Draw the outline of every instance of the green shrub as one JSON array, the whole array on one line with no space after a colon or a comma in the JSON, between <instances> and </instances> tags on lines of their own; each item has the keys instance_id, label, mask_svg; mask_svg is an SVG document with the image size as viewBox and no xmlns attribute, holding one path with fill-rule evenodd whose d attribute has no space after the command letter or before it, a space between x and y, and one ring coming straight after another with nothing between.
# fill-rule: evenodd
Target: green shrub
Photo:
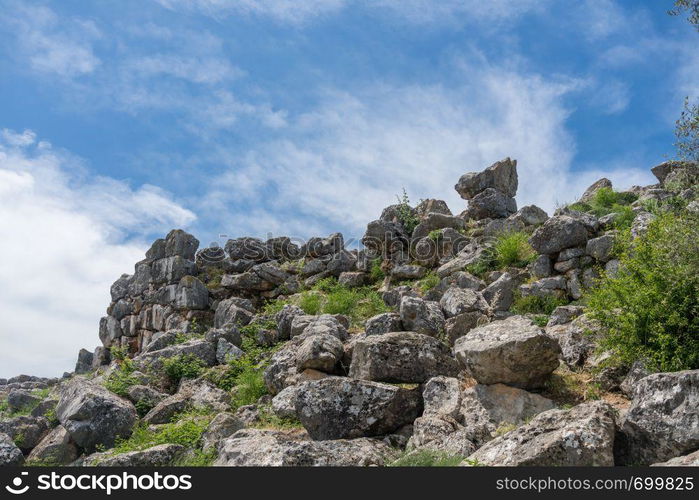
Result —
<instances>
[{"instance_id":1,"label":"green shrub","mask_svg":"<svg viewBox=\"0 0 699 500\"><path fill-rule=\"evenodd\" d=\"M454 467L459 465L466 457L462 456L434 450L422 449L405 453L395 461L389 464L390 467Z\"/></svg>"},{"instance_id":2,"label":"green shrub","mask_svg":"<svg viewBox=\"0 0 699 500\"><path fill-rule=\"evenodd\" d=\"M239 361L240 371L233 379L235 390L232 401L232 407L237 408L247 405L254 404L257 400L268 392L263 376L263 367L254 363L248 358L243 358Z\"/></svg>"},{"instance_id":3,"label":"green shrub","mask_svg":"<svg viewBox=\"0 0 699 500\"><path fill-rule=\"evenodd\" d=\"M441 229L437 229L432 231L428 234L428 237L432 240L436 242L440 241L443 237L443 233Z\"/></svg>"},{"instance_id":4,"label":"green shrub","mask_svg":"<svg viewBox=\"0 0 699 500\"><path fill-rule=\"evenodd\" d=\"M126 396L130 387L138 384L139 380L132 375L135 370L133 363L129 358L123 358L116 370L111 373L104 383L104 386L110 391L122 397Z\"/></svg>"},{"instance_id":5,"label":"green shrub","mask_svg":"<svg viewBox=\"0 0 699 500\"><path fill-rule=\"evenodd\" d=\"M204 362L199 358L191 354L181 354L163 361L163 367L166 374L175 385L183 378L195 378L203 373L205 366Z\"/></svg>"},{"instance_id":6,"label":"green shrub","mask_svg":"<svg viewBox=\"0 0 699 500\"><path fill-rule=\"evenodd\" d=\"M409 198L405 189L403 189L402 196L396 196L398 200L398 204L396 208L398 215L400 221L408 234L411 235L416 226L420 223L419 219L411 207Z\"/></svg>"},{"instance_id":7,"label":"green shrub","mask_svg":"<svg viewBox=\"0 0 699 500\"><path fill-rule=\"evenodd\" d=\"M378 258L372 261L370 269L370 279L375 283L384 280L386 276L385 273L381 267L382 260Z\"/></svg>"},{"instance_id":8,"label":"green shrub","mask_svg":"<svg viewBox=\"0 0 699 500\"><path fill-rule=\"evenodd\" d=\"M550 318L550 316L545 314L537 314L533 316L532 321L538 326L543 328L547 325Z\"/></svg>"},{"instance_id":9,"label":"green shrub","mask_svg":"<svg viewBox=\"0 0 699 500\"><path fill-rule=\"evenodd\" d=\"M210 415L194 412L180 414L176 417L176 421L153 428L144 423L135 427L131 436L127 439L118 440L112 452L116 454L142 450L162 444L178 444L190 448L199 448L201 444L201 438L213 417Z\"/></svg>"},{"instance_id":10,"label":"green shrub","mask_svg":"<svg viewBox=\"0 0 699 500\"><path fill-rule=\"evenodd\" d=\"M110 348L110 352L111 358L117 361L121 361L126 359L128 354L125 348L124 348L117 346L113 346L111 347Z\"/></svg>"},{"instance_id":11,"label":"green shrub","mask_svg":"<svg viewBox=\"0 0 699 500\"><path fill-rule=\"evenodd\" d=\"M630 363L638 359L646 359L653 368L664 371L670 371L699 368L699 215L683 214L663 213L650 224L647 232L639 238L629 243L620 257L620 269L616 276L603 278L595 288L587 293L590 315L601 322L607 330L601 343L604 348L611 349L621 361Z\"/></svg>"},{"instance_id":12,"label":"green shrub","mask_svg":"<svg viewBox=\"0 0 699 500\"><path fill-rule=\"evenodd\" d=\"M558 307L568 303L565 299L557 297L553 295L541 296L530 295L524 297L518 294L517 293L511 310L516 314L528 314L549 315Z\"/></svg>"},{"instance_id":13,"label":"green shrub","mask_svg":"<svg viewBox=\"0 0 699 500\"><path fill-rule=\"evenodd\" d=\"M536 253L528 241L528 234L523 232L510 232L498 236L495 242L493 249L496 262L500 268L513 266L516 267L524 267L536 258Z\"/></svg>"},{"instance_id":14,"label":"green shrub","mask_svg":"<svg viewBox=\"0 0 699 500\"><path fill-rule=\"evenodd\" d=\"M316 315L320 313L322 306L322 297L320 294L311 292L305 292L301 294L299 302L299 307L307 314L312 315Z\"/></svg>"},{"instance_id":15,"label":"green shrub","mask_svg":"<svg viewBox=\"0 0 699 500\"><path fill-rule=\"evenodd\" d=\"M598 217L614 213L619 213L620 217L615 221L615 227L620 228L629 227L635 215L629 205L638 199L636 195L632 193L622 193L614 191L612 188L604 187L596 191L590 201L586 203L581 202L573 203L567 207L573 210L591 213Z\"/></svg>"},{"instance_id":16,"label":"green shrub","mask_svg":"<svg viewBox=\"0 0 699 500\"><path fill-rule=\"evenodd\" d=\"M441 281L438 275L434 272L430 272L416 284L417 286L423 294L427 292L440 284Z\"/></svg>"},{"instance_id":17,"label":"green shrub","mask_svg":"<svg viewBox=\"0 0 699 500\"><path fill-rule=\"evenodd\" d=\"M216 449L212 449L206 452L199 450L188 451L182 458L176 460L172 465L176 467L207 467L211 466L217 457L218 454Z\"/></svg>"}]
</instances>

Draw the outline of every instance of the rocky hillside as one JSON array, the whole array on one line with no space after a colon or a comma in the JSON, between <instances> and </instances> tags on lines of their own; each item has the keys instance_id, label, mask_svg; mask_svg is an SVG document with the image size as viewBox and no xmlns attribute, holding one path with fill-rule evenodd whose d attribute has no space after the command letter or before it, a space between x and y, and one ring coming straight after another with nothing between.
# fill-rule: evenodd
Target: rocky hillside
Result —
<instances>
[{"instance_id":1,"label":"rocky hillside","mask_svg":"<svg viewBox=\"0 0 699 500\"><path fill-rule=\"evenodd\" d=\"M660 183L617 193L607 178L595 182L578 201L549 215L535 205L516 209L517 161L506 158L481 172L464 174L454 187L469 207L455 216L444 201L429 198L412 207L406 197L369 223L360 250L347 250L340 233L300 243L284 236L264 241L247 237L229 240L224 247L200 249L196 237L178 229L155 241L132 275L122 275L111 287L112 302L99 324L99 348L80 351L75 371L56 380L22 376L0 381L0 464L105 465L566 465L699 464L699 362L696 282L676 279L670 287L660 288L671 269L652 282L637 263L661 239L666 222L690 229L686 247L672 243L663 260L683 271L699 253L695 236L699 171L697 164L667 162L652 169ZM684 294L677 309L664 298ZM644 290L645 304L627 290ZM662 290L658 300L649 292Z\"/></svg>"}]
</instances>

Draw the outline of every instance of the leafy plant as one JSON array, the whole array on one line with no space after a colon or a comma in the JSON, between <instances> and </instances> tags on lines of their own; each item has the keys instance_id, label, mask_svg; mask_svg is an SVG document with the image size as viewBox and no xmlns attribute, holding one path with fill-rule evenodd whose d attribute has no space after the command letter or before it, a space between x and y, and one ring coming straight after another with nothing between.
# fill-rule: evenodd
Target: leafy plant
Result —
<instances>
[{"instance_id":1,"label":"leafy plant","mask_svg":"<svg viewBox=\"0 0 699 500\"><path fill-rule=\"evenodd\" d=\"M258 364L254 364L248 357L239 360L240 371L234 378L234 383L235 391L232 400L232 407L237 408L247 405L254 404L257 400L268 392L263 377L263 367Z\"/></svg>"},{"instance_id":2,"label":"leafy plant","mask_svg":"<svg viewBox=\"0 0 699 500\"><path fill-rule=\"evenodd\" d=\"M195 378L203 373L205 366L204 362L199 358L191 354L182 354L163 360L163 369L166 374L175 385L183 378Z\"/></svg>"},{"instance_id":3,"label":"leafy plant","mask_svg":"<svg viewBox=\"0 0 699 500\"><path fill-rule=\"evenodd\" d=\"M524 267L536 258L536 253L527 240L529 236L526 232L510 232L498 236L493 246L494 256L497 264L500 268L512 266L517 267Z\"/></svg>"},{"instance_id":4,"label":"leafy plant","mask_svg":"<svg viewBox=\"0 0 699 500\"><path fill-rule=\"evenodd\" d=\"M619 214L614 223L615 227L620 229L629 227L635 216L630 206L637 198L636 194L616 192L612 188L604 187L597 190L592 197L587 203L583 202L574 203L568 206L570 209L594 214L595 216L600 217L613 213Z\"/></svg>"},{"instance_id":5,"label":"leafy plant","mask_svg":"<svg viewBox=\"0 0 699 500\"><path fill-rule=\"evenodd\" d=\"M663 213L650 223L648 231L637 239L628 243L626 250L621 253L619 269L615 276L605 276L588 295L589 313L602 324L607 330L601 341L602 348L611 349L621 361L630 363L637 359L647 359L652 368L667 371L699 368L699 215Z\"/></svg>"},{"instance_id":6,"label":"leafy plant","mask_svg":"<svg viewBox=\"0 0 699 500\"><path fill-rule=\"evenodd\" d=\"M425 277L418 281L417 286L418 288L423 294L434 288L439 285L441 281L438 275L434 272L429 272Z\"/></svg>"},{"instance_id":7,"label":"leafy plant","mask_svg":"<svg viewBox=\"0 0 699 500\"><path fill-rule=\"evenodd\" d=\"M315 293L304 292L301 296L299 303L299 307L307 314L311 315L315 315L319 314L322 308L322 295Z\"/></svg>"},{"instance_id":8,"label":"leafy plant","mask_svg":"<svg viewBox=\"0 0 699 500\"><path fill-rule=\"evenodd\" d=\"M540 296L534 295L522 296L517 293L511 310L516 314L526 314L549 315L559 306L567 304L567 300L552 295Z\"/></svg>"},{"instance_id":9,"label":"leafy plant","mask_svg":"<svg viewBox=\"0 0 699 500\"><path fill-rule=\"evenodd\" d=\"M432 240L436 242L440 241L443 237L443 233L441 230L437 229L432 231L428 234L428 237Z\"/></svg>"},{"instance_id":10,"label":"leafy plant","mask_svg":"<svg viewBox=\"0 0 699 500\"><path fill-rule=\"evenodd\" d=\"M411 235L413 231L420 221L414 211L411 207L409 198L405 189L403 187L402 196L396 196L398 203L396 207L397 214L399 219L407 233Z\"/></svg>"},{"instance_id":11,"label":"leafy plant","mask_svg":"<svg viewBox=\"0 0 699 500\"><path fill-rule=\"evenodd\" d=\"M136 371L132 361L128 358L122 358L117 369L111 373L104 383L104 386L110 391L124 398L128 393L129 388L139 383L139 380L132 374Z\"/></svg>"},{"instance_id":12,"label":"leafy plant","mask_svg":"<svg viewBox=\"0 0 699 500\"><path fill-rule=\"evenodd\" d=\"M153 428L144 423L135 427L131 436L127 439L118 440L112 452L116 454L142 450L162 444L178 444L190 448L199 448L201 444L201 437L214 416L198 412L186 412L177 416L176 421Z\"/></svg>"},{"instance_id":13,"label":"leafy plant","mask_svg":"<svg viewBox=\"0 0 699 500\"><path fill-rule=\"evenodd\" d=\"M386 276L381 266L381 262L382 262L380 258L377 258L372 261L369 274L371 281L375 283L384 280Z\"/></svg>"}]
</instances>

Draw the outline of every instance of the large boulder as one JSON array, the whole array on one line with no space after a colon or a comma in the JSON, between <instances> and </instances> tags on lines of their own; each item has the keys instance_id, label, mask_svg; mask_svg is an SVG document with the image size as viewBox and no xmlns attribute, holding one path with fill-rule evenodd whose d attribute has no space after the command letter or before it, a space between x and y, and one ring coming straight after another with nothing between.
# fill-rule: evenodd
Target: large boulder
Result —
<instances>
[{"instance_id":1,"label":"large boulder","mask_svg":"<svg viewBox=\"0 0 699 500\"><path fill-rule=\"evenodd\" d=\"M561 358L572 370L584 366L594 353L597 347L596 341L600 334L601 326L596 322L592 320L585 315L581 315L570 322L561 325L547 326L546 331L548 335L556 340L561 348Z\"/></svg>"},{"instance_id":2,"label":"large boulder","mask_svg":"<svg viewBox=\"0 0 699 500\"><path fill-rule=\"evenodd\" d=\"M479 220L489 218L505 218L517 212L517 205L515 199L504 194L496 189L488 188L475 196L469 201L468 216L473 219Z\"/></svg>"},{"instance_id":3,"label":"large boulder","mask_svg":"<svg viewBox=\"0 0 699 500\"><path fill-rule=\"evenodd\" d=\"M215 466L380 466L385 464L386 460L391 458L393 451L386 443L376 439L362 438L349 440L311 441L302 435L292 434L274 430L246 429L237 432L232 436L222 442Z\"/></svg>"},{"instance_id":4,"label":"large boulder","mask_svg":"<svg viewBox=\"0 0 699 500\"><path fill-rule=\"evenodd\" d=\"M603 188L612 189L612 183L609 179L605 178L601 178L588 187L583 194L579 200L579 201L583 203L587 203L592 200L596 192Z\"/></svg>"},{"instance_id":5,"label":"large boulder","mask_svg":"<svg viewBox=\"0 0 699 500\"><path fill-rule=\"evenodd\" d=\"M223 440L231 436L236 432L244 428L245 426L243 421L230 413L223 412L216 415L202 435L202 448L204 452L211 450L218 450L220 445Z\"/></svg>"},{"instance_id":6,"label":"large boulder","mask_svg":"<svg viewBox=\"0 0 699 500\"><path fill-rule=\"evenodd\" d=\"M377 436L391 433L406 424L412 423L422 411L422 400L420 392L382 383L336 377L305 383L296 398L296 412L299 419L314 440L340 439Z\"/></svg>"},{"instance_id":7,"label":"large boulder","mask_svg":"<svg viewBox=\"0 0 699 500\"><path fill-rule=\"evenodd\" d=\"M61 388L61 396L56 411L57 418L77 445L88 451L93 451L99 444L111 448L118 438L128 438L137 419L136 408L129 402L120 398L96 383L81 378L77 378Z\"/></svg>"},{"instance_id":8,"label":"large boulder","mask_svg":"<svg viewBox=\"0 0 699 500\"><path fill-rule=\"evenodd\" d=\"M660 466L667 467L699 467L699 450L694 452L680 457L673 458L664 462L660 462L651 465L656 467Z\"/></svg>"},{"instance_id":9,"label":"large boulder","mask_svg":"<svg viewBox=\"0 0 699 500\"><path fill-rule=\"evenodd\" d=\"M495 163L481 172L472 172L462 175L455 187L455 189L463 199L470 200L479 193L489 188L493 188L503 193L507 196L512 197L516 195L518 184L518 179L516 167L518 161L507 158Z\"/></svg>"},{"instance_id":10,"label":"large boulder","mask_svg":"<svg viewBox=\"0 0 699 500\"><path fill-rule=\"evenodd\" d=\"M504 320L496 321L472 330L466 335L455 342L454 351L458 360L470 375L482 384L502 383L526 389L542 386L549 376L559 365L558 357L561 351L555 340L548 336L530 320L521 316L513 316Z\"/></svg>"},{"instance_id":11,"label":"large boulder","mask_svg":"<svg viewBox=\"0 0 699 500\"><path fill-rule=\"evenodd\" d=\"M244 303L238 298L234 297L221 301L216 308L214 320L214 328L222 328L230 325L235 326L243 326L248 324L252 318L252 312L246 308Z\"/></svg>"},{"instance_id":12,"label":"large boulder","mask_svg":"<svg viewBox=\"0 0 699 500\"><path fill-rule=\"evenodd\" d=\"M50 465L65 465L74 461L78 458L79 454L78 450L69 433L64 427L59 425L46 435L42 440L32 451L28 457L28 462Z\"/></svg>"},{"instance_id":13,"label":"large boulder","mask_svg":"<svg viewBox=\"0 0 699 500\"><path fill-rule=\"evenodd\" d=\"M217 363L216 352L216 345L202 339L194 339L181 344L172 345L162 349L142 354L134 358L139 367L156 371L162 369L164 361L179 356L190 356L199 359L205 366L213 366Z\"/></svg>"},{"instance_id":14,"label":"large boulder","mask_svg":"<svg viewBox=\"0 0 699 500\"><path fill-rule=\"evenodd\" d=\"M365 324L365 333L368 335L378 335L391 332L402 331L403 329L402 323L399 314L391 312L387 313L382 313L368 319Z\"/></svg>"},{"instance_id":15,"label":"large boulder","mask_svg":"<svg viewBox=\"0 0 699 500\"><path fill-rule=\"evenodd\" d=\"M481 293L468 288L449 287L445 292L440 300L440 304L447 318L451 318L460 314L477 311L488 311L488 305Z\"/></svg>"},{"instance_id":16,"label":"large boulder","mask_svg":"<svg viewBox=\"0 0 699 500\"><path fill-rule=\"evenodd\" d=\"M550 410L539 414L527 424L490 441L469 457L469 462L476 462L488 466L614 466L614 446L615 430L614 409L606 403L600 402L580 404L569 410Z\"/></svg>"},{"instance_id":17,"label":"large boulder","mask_svg":"<svg viewBox=\"0 0 699 500\"><path fill-rule=\"evenodd\" d=\"M18 416L8 419L0 420L0 433L9 435L14 442L23 452L27 453L33 449L44 437L48 433L50 428L48 420L44 417L22 416Z\"/></svg>"},{"instance_id":18,"label":"large boulder","mask_svg":"<svg viewBox=\"0 0 699 500\"><path fill-rule=\"evenodd\" d=\"M449 348L439 340L426 335L409 332L395 332L382 335L369 336L356 342L354 346L349 375L357 379L396 383L421 383L437 375L446 375L450 376L458 374L458 364L452 356Z\"/></svg>"},{"instance_id":19,"label":"large boulder","mask_svg":"<svg viewBox=\"0 0 699 500\"><path fill-rule=\"evenodd\" d=\"M305 338L299 347L296 357L298 371L302 371L306 369L313 369L332 374L343 357L344 351L344 347L341 341L333 335L327 334L319 334L310 336Z\"/></svg>"},{"instance_id":20,"label":"large boulder","mask_svg":"<svg viewBox=\"0 0 699 500\"><path fill-rule=\"evenodd\" d=\"M445 319L438 302L428 301L417 297L405 296L401 299L400 306L400 316L403 327L409 331L437 337L443 333L444 327Z\"/></svg>"},{"instance_id":21,"label":"large boulder","mask_svg":"<svg viewBox=\"0 0 699 500\"><path fill-rule=\"evenodd\" d=\"M24 456L21 450L16 446L11 437L4 433L0 433L0 466L21 466L24 462Z\"/></svg>"},{"instance_id":22,"label":"large boulder","mask_svg":"<svg viewBox=\"0 0 699 500\"><path fill-rule=\"evenodd\" d=\"M699 446L699 369L669 373L657 373L646 377L637 382L632 403L621 423L616 450L617 462L621 465L649 464L664 461L696 450Z\"/></svg>"},{"instance_id":23,"label":"large boulder","mask_svg":"<svg viewBox=\"0 0 699 500\"><path fill-rule=\"evenodd\" d=\"M588 231L584 223L578 219L564 215L560 215L549 219L533 233L529 240L532 247L539 253L548 255L557 253L567 248L577 247L586 245L588 238Z\"/></svg>"}]
</instances>

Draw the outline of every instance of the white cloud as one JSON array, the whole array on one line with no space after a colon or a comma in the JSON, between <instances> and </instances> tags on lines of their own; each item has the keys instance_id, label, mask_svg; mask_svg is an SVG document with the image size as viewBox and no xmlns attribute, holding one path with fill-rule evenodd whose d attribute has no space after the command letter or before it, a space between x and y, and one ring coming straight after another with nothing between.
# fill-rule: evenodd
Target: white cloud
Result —
<instances>
[{"instance_id":1,"label":"white cloud","mask_svg":"<svg viewBox=\"0 0 699 500\"><path fill-rule=\"evenodd\" d=\"M268 17L278 22L298 25L319 18L338 13L346 9L361 8L374 13L387 13L402 20L418 24L437 22L451 22L457 16L467 19L489 21L510 19L534 10L543 11L551 0L440 0L436 2L432 0L305 0L301 3L287 0L154 0L159 4L171 10L196 11L217 18L237 14L251 16Z\"/></svg>"},{"instance_id":2,"label":"white cloud","mask_svg":"<svg viewBox=\"0 0 699 500\"><path fill-rule=\"evenodd\" d=\"M73 368L78 350L82 347L91 349L98 344L98 322L109 302L109 287L123 272L133 272L133 264L142 258L147 247L144 240L154 234L161 234L175 226L185 226L193 221L194 215L171 199L168 194L153 186L143 186L135 190L115 179L91 176L74 157L54 149L46 142L36 143L34 132L17 133L3 129L0 138L0 229L4 241L0 248L0 261L7 264L0 267L0 316L4 317L0 330L0 376L7 377L23 372L37 375L56 376Z\"/></svg>"},{"instance_id":3,"label":"white cloud","mask_svg":"<svg viewBox=\"0 0 699 500\"><path fill-rule=\"evenodd\" d=\"M631 99L629 85L621 81L613 79L602 83L596 87L591 96L591 103L605 114L616 114L622 112L627 109Z\"/></svg>"},{"instance_id":4,"label":"white cloud","mask_svg":"<svg viewBox=\"0 0 699 500\"><path fill-rule=\"evenodd\" d=\"M49 7L35 6L9 1L7 7L7 14L0 19L0 23L10 27L16 38L17 56L25 58L32 69L39 72L54 74L68 79L91 73L101 64L100 59L93 53L92 42L101 36L100 31L93 22L76 18L60 19Z\"/></svg>"},{"instance_id":5,"label":"white cloud","mask_svg":"<svg viewBox=\"0 0 699 500\"><path fill-rule=\"evenodd\" d=\"M467 206L452 187L462 173L481 170L497 160L510 156L519 160L520 186L518 199L521 205L535 203L549 210L554 206L556 193L573 183L568 171L574 151L574 142L564 126L569 113L561 101L567 93L577 90L582 84L575 80L547 81L535 75L525 75L490 67L463 65L463 86L452 89L436 86L375 85L358 92L328 91L319 107L290 121L284 138L261 145L243 157L220 151L222 162L230 165L229 172L213 181L207 204L213 217L231 203L254 206L280 221L281 231L298 236L310 236L315 232L341 229L359 237L367 222L377 217L384 206L395 202L395 196L404 186L413 199L435 197L447 200L456 214ZM237 221L238 226L225 230L239 234L267 229L250 218Z\"/></svg>"}]
</instances>

